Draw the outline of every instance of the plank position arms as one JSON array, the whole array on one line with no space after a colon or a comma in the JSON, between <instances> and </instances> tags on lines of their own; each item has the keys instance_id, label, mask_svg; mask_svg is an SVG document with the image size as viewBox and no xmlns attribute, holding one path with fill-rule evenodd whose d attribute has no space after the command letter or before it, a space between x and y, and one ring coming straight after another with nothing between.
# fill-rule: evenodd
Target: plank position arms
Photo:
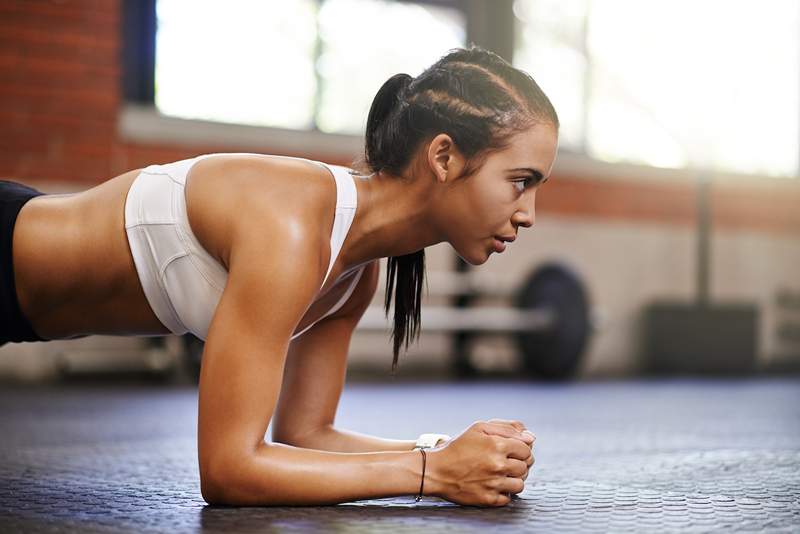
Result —
<instances>
[{"instance_id":1,"label":"plank position arms","mask_svg":"<svg viewBox=\"0 0 800 534\"><path fill-rule=\"evenodd\" d=\"M266 233L238 232L232 238L228 282L210 327L203 359L199 394L198 449L202 495L208 503L239 505L298 505L331 504L363 499L417 494L422 476L422 458L411 442L383 440L332 430L333 414L344 379L344 356L352 330L365 305L362 301L348 312L322 321L298 339L307 339L291 348L295 360L287 364L291 335L313 298L324 275L324 263L297 259L319 257L319 240L306 234L301 225L288 219L253 220L245 217L250 227L273 228L283 237L279 249ZM509 424L477 422L442 448L430 451L426 468L424 493L464 504L495 506L509 503L509 493L521 492L532 458L530 440ZM274 429L275 443L265 443L264 434L273 415L277 415Z\"/></svg>"}]
</instances>

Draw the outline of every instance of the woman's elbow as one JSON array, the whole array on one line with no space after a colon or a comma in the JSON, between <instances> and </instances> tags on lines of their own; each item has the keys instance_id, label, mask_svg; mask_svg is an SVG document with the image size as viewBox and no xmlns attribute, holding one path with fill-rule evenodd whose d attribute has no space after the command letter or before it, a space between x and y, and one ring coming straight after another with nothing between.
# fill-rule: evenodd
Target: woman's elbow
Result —
<instances>
[{"instance_id":1,"label":"woman's elbow","mask_svg":"<svg viewBox=\"0 0 800 534\"><path fill-rule=\"evenodd\" d=\"M251 454L244 454L240 452L214 456L206 461L200 461L200 486L202 498L210 505L247 506L255 505L260 506L271 506L274 495L280 494L275 492L269 481L271 477L269 472L262 468L258 470L255 456Z\"/></svg>"},{"instance_id":2,"label":"woman's elbow","mask_svg":"<svg viewBox=\"0 0 800 534\"><path fill-rule=\"evenodd\" d=\"M207 504L212 505L221 505L232 504L225 497L225 482L223 476L218 472L207 467L205 468L201 467L200 472L200 488L202 497Z\"/></svg>"},{"instance_id":3,"label":"woman's elbow","mask_svg":"<svg viewBox=\"0 0 800 534\"><path fill-rule=\"evenodd\" d=\"M217 455L200 463L200 488L203 499L210 505L235 505L240 504L235 497L238 484L235 474L243 472L243 466L239 465L243 459L232 460L230 455Z\"/></svg>"}]
</instances>

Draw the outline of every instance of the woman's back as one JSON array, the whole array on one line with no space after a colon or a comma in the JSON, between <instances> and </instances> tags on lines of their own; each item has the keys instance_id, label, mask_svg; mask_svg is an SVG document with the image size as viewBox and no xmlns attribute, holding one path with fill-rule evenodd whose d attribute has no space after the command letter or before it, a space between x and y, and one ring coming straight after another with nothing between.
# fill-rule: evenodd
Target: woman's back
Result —
<instances>
[{"instance_id":1,"label":"woman's back","mask_svg":"<svg viewBox=\"0 0 800 534\"><path fill-rule=\"evenodd\" d=\"M20 212L14 234L14 266L20 307L39 335L49 339L73 337L81 333L151 335L170 334L169 330L154 313L142 287L125 230L126 199L141 168L118 176L86 191L68 195L50 195L34 198ZM329 241L336 200L336 184L328 171L313 161L275 156L232 154L202 159L193 166L185 189L186 213L194 235L207 253L227 269L232 234L246 227L255 210L267 210L278 218L295 216L319 235L321 256ZM310 321L337 300L337 294L346 291L347 284L325 295L341 273L339 262L332 268L320 298L309 310ZM274 234L274 253L292 253L281 247L282 237ZM269 227L253 229L270 235ZM34 303L49 303L45 307Z\"/></svg>"}]
</instances>

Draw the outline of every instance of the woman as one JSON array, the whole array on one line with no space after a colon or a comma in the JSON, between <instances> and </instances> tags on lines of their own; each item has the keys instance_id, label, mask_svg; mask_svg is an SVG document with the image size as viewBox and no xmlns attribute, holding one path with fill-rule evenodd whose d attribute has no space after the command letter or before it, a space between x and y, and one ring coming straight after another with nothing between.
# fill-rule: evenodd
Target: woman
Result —
<instances>
[{"instance_id":1,"label":"woman","mask_svg":"<svg viewBox=\"0 0 800 534\"><path fill-rule=\"evenodd\" d=\"M199 389L198 451L202 494L209 504L325 504L406 494L435 495L459 504L502 506L523 489L532 460L533 437L520 421L478 421L454 438L434 435L430 442L381 439L332 428L344 380L347 350L352 332L376 291L380 258L388 257L386 314L394 291L393 372L401 344L418 335L425 247L447 240L466 262L477 266L514 239L519 228L533 225L536 187L550 175L557 148L558 118L550 102L531 77L490 52L474 47L451 51L415 79L403 73L391 77L379 90L368 114L365 155L357 164L364 174L350 174L346 168L298 158L248 154L218 154L130 171L76 195L47 195L10 181L0 184L1 343L72 338L93 334L153 336L191 332L205 341ZM263 440L272 419L273 442Z\"/></svg>"}]
</instances>

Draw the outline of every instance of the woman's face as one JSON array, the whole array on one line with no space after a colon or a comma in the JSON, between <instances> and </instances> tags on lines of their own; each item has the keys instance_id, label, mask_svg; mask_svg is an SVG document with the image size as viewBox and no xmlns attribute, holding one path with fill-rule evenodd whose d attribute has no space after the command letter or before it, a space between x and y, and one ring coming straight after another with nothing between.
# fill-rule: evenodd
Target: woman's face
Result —
<instances>
[{"instance_id":1,"label":"woman's face","mask_svg":"<svg viewBox=\"0 0 800 534\"><path fill-rule=\"evenodd\" d=\"M437 211L445 219L438 222L447 235L447 240L463 260L472 265L479 265L487 261L491 253L498 252L496 238L501 236L509 238L517 235L519 227L531 227L535 218L535 197L538 186L549 178L556 155L558 140L557 133L553 126L548 124L539 124L512 137L510 145L504 150L491 153L481 168L473 176L453 180L443 198L443 207Z\"/></svg>"}]
</instances>

